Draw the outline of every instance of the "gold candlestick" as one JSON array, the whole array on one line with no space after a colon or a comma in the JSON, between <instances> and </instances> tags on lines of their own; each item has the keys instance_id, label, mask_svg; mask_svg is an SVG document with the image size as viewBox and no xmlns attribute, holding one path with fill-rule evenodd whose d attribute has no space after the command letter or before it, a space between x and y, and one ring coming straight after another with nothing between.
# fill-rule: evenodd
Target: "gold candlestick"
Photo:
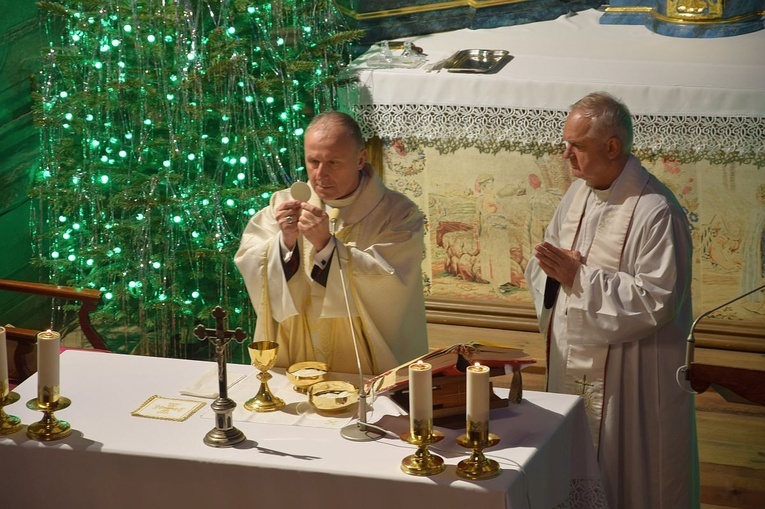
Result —
<instances>
[{"instance_id":1,"label":"gold candlestick","mask_svg":"<svg viewBox=\"0 0 765 509\"><path fill-rule=\"evenodd\" d=\"M410 427L410 431L400 435L401 439L418 447L415 453L404 458L401 463L401 470L405 473L410 475L427 476L434 475L443 472L445 468L444 460L439 456L433 454L428 450L428 446L437 443L445 437L441 432L432 429L432 419L426 420L415 420Z\"/></svg>"},{"instance_id":2,"label":"gold candlestick","mask_svg":"<svg viewBox=\"0 0 765 509\"><path fill-rule=\"evenodd\" d=\"M459 445L466 448L472 449L472 453L468 459L459 462L456 471L457 475L463 478L474 480L480 480L489 479L497 476L502 472L497 461L486 458L483 453L484 449L492 447L501 441L498 436L488 432L488 421L484 422L477 422L467 421L467 433L459 436L456 440Z\"/></svg>"},{"instance_id":3,"label":"gold candlestick","mask_svg":"<svg viewBox=\"0 0 765 509\"><path fill-rule=\"evenodd\" d=\"M48 391L40 391L39 397L31 400L27 402L27 408L43 412L43 418L39 421L30 425L27 429L27 437L34 440L43 441L51 441L61 439L70 435L72 431L70 424L66 421L57 419L54 415L54 411L62 410L70 406L71 402L68 398L59 396L59 387L55 386ZM55 393L56 399L52 398Z\"/></svg>"},{"instance_id":4,"label":"gold candlestick","mask_svg":"<svg viewBox=\"0 0 765 509\"><path fill-rule=\"evenodd\" d=\"M268 371L273 368L276 360L278 349L278 343L267 341L259 341L248 344L248 348L252 363L260 372L257 376L261 383L258 393L252 398L245 402L244 407L250 411L261 412L268 412L280 409L285 406L285 402L271 393L267 382L273 377Z\"/></svg>"},{"instance_id":5,"label":"gold candlestick","mask_svg":"<svg viewBox=\"0 0 765 509\"><path fill-rule=\"evenodd\" d=\"M20 418L5 413L4 407L12 404L19 400L20 396L16 393L9 390L9 384L7 380L0 380L0 435L7 435L15 433L20 430L22 426Z\"/></svg>"}]
</instances>

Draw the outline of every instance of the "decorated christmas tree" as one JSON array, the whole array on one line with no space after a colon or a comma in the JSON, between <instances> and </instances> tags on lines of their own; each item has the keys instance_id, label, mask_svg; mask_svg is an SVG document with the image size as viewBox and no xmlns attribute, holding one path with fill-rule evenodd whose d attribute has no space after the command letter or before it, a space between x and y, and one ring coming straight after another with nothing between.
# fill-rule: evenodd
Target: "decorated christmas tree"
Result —
<instances>
[{"instance_id":1,"label":"decorated christmas tree","mask_svg":"<svg viewBox=\"0 0 765 509\"><path fill-rule=\"evenodd\" d=\"M162 356L194 357L202 347L191 333L196 323L209 323L211 309L219 304L228 310L229 325L253 331L255 316L233 259L242 230L251 216L268 202L271 192L305 178L302 157L303 132L313 114L336 107L336 96L350 44L362 34L345 29L330 0L98 0L39 3L50 41L36 85L35 116L41 132L41 164L32 192L37 204L32 219L36 259L55 284L102 289L104 300L94 320L112 350Z\"/></svg>"}]
</instances>

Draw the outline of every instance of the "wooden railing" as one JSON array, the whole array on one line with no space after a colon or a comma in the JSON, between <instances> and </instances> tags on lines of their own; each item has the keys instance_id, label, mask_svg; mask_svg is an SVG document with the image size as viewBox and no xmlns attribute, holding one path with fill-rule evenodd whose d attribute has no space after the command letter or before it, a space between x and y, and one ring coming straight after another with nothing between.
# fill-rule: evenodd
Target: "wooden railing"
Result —
<instances>
[{"instance_id":1,"label":"wooden railing","mask_svg":"<svg viewBox=\"0 0 765 509\"><path fill-rule=\"evenodd\" d=\"M78 322L83 335L94 349L108 350L105 341L92 325L90 315L97 307L101 300L101 291L90 289L79 289L70 287L31 282L0 279L0 291L6 291L68 301L75 301L80 303L78 314ZM9 353L13 352L11 371L16 374L15 380L16 384L33 373L36 368L33 364L34 359L29 358L33 351L36 341L38 330L10 326L5 326L7 342L17 344L9 346ZM3 320L2 312L0 312L0 320Z\"/></svg>"}]
</instances>

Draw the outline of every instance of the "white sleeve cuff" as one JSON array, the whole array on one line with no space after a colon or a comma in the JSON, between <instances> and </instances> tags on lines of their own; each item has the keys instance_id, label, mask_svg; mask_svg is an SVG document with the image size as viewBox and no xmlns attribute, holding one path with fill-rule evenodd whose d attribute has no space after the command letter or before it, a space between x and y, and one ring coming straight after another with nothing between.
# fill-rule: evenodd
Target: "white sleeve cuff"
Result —
<instances>
[{"instance_id":1,"label":"white sleeve cuff","mask_svg":"<svg viewBox=\"0 0 765 509\"><path fill-rule=\"evenodd\" d=\"M325 267L333 252L336 246L336 240L334 236L332 236L327 244L321 251L317 252L314 256L314 264L322 268Z\"/></svg>"},{"instance_id":2,"label":"white sleeve cuff","mask_svg":"<svg viewBox=\"0 0 765 509\"><path fill-rule=\"evenodd\" d=\"M285 264L290 261L293 255L295 246L297 246L297 242L290 251L283 242L283 238L280 233L279 237L280 251L282 260Z\"/></svg>"}]
</instances>

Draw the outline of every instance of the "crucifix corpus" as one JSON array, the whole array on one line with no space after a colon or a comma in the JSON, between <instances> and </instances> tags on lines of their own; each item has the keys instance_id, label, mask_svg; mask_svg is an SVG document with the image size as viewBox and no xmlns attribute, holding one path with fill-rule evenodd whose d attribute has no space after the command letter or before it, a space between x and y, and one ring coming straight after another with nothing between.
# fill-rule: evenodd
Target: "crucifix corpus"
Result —
<instances>
[{"instance_id":1,"label":"crucifix corpus","mask_svg":"<svg viewBox=\"0 0 765 509\"><path fill-rule=\"evenodd\" d=\"M226 345L233 339L240 343L244 341L247 337L247 333L239 327L234 330L225 330L225 324L224 320L227 314L223 307L217 306L211 313L216 320L216 328L212 329L200 324L195 328L194 333L197 338L202 341L208 340L215 345L215 356L218 367L219 397L223 398L227 398L227 376L225 352Z\"/></svg>"}]
</instances>

